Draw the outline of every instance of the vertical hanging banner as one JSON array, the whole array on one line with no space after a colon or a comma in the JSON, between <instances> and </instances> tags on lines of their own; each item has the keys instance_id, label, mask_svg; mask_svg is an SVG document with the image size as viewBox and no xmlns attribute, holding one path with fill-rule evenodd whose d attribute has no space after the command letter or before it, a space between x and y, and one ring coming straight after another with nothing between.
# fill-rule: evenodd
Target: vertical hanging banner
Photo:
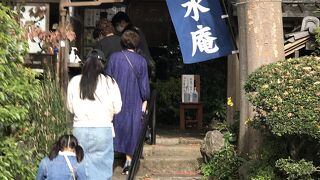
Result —
<instances>
[{"instance_id":1,"label":"vertical hanging banner","mask_svg":"<svg viewBox=\"0 0 320 180\"><path fill-rule=\"evenodd\" d=\"M226 16L222 14L222 9L219 0L166 0L167 5L171 16L179 42L183 58L184 63L187 64L195 63L209 60L229 55L235 49L232 40L231 33L227 27Z\"/></svg>"}]
</instances>

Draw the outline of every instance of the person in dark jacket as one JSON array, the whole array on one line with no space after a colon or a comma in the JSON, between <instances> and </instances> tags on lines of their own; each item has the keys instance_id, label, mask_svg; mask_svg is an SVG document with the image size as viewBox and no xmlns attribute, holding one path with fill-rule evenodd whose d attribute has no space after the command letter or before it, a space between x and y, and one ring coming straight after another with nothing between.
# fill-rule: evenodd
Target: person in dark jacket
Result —
<instances>
[{"instance_id":1,"label":"person in dark jacket","mask_svg":"<svg viewBox=\"0 0 320 180\"><path fill-rule=\"evenodd\" d=\"M121 51L122 49L120 43L120 36L114 34L114 29L110 21L109 22L106 18L102 18L98 23L98 25L97 29L99 29L101 38L97 43L95 47L95 49L99 49L100 50L104 53L106 60L105 65L109 64L108 63L109 56L114 52Z\"/></svg>"},{"instance_id":2,"label":"person in dark jacket","mask_svg":"<svg viewBox=\"0 0 320 180\"><path fill-rule=\"evenodd\" d=\"M151 56L147 42L144 34L141 30L141 29L133 25L129 17L125 12L120 11L114 15L111 21L115 31L115 33L121 36L122 32L127 28L131 28L133 27L138 31L140 39L140 41L136 50L137 53L141 55L146 59L148 67L149 75L149 76L153 76L155 69L155 63Z\"/></svg>"}]
</instances>

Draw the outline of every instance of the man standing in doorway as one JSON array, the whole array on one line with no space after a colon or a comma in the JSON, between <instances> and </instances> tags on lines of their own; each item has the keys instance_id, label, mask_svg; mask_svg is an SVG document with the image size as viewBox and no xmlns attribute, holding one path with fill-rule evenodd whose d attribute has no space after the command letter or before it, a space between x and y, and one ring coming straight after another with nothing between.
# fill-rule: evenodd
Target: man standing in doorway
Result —
<instances>
[{"instance_id":1,"label":"man standing in doorway","mask_svg":"<svg viewBox=\"0 0 320 180\"><path fill-rule=\"evenodd\" d=\"M150 54L149 48L143 32L138 27L134 26L134 28L139 32L140 40L140 44L139 42L137 53L141 55L146 59L148 67L149 75L149 77L152 77L155 70L155 63ZM130 26L133 26L128 15L124 12L120 11L114 15L111 22L115 30L115 33L119 35L127 28Z\"/></svg>"}]
</instances>

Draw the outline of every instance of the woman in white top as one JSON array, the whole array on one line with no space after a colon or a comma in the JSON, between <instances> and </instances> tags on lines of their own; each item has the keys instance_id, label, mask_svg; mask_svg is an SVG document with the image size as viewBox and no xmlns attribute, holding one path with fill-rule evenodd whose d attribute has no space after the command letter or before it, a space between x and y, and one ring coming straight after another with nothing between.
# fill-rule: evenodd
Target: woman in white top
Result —
<instances>
[{"instance_id":1,"label":"woman in white top","mask_svg":"<svg viewBox=\"0 0 320 180\"><path fill-rule=\"evenodd\" d=\"M109 76L103 76L103 65L101 61L105 58L104 54L99 50L95 50L90 51L82 69L82 74L74 77L70 80L68 87L68 108L71 113L74 114L73 123L73 133L76 137L83 148L85 156L82 162L85 168L85 172L87 180L107 179L111 179L112 175L114 154L113 145L113 138L114 134L112 120L114 115L120 112L122 104L119 88L115 80Z\"/></svg>"}]
</instances>

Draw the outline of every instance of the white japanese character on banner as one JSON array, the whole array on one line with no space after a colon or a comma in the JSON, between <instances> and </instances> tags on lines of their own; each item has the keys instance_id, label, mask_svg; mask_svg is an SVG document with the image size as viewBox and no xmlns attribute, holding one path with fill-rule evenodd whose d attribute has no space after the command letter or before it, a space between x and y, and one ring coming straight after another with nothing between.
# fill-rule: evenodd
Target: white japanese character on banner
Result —
<instances>
[{"instance_id":1,"label":"white japanese character on banner","mask_svg":"<svg viewBox=\"0 0 320 180\"><path fill-rule=\"evenodd\" d=\"M218 38L214 37L211 37L212 33L210 32L211 28L209 27L203 27L202 25L198 25L197 28L200 29L194 32L191 32L193 49L192 54L192 56L194 56L196 52L197 48L199 48L200 52L206 51L204 52L208 53L214 53L218 51L219 49L219 47L213 42Z\"/></svg>"},{"instance_id":2,"label":"white japanese character on banner","mask_svg":"<svg viewBox=\"0 0 320 180\"><path fill-rule=\"evenodd\" d=\"M211 9L200 5L200 3L203 0L191 0L183 4L180 5L183 7L187 7L187 11L184 17L186 17L190 15L192 9L194 15L190 17L192 17L195 21L198 21L199 19L199 11L203 13L206 12L207 12Z\"/></svg>"}]
</instances>

